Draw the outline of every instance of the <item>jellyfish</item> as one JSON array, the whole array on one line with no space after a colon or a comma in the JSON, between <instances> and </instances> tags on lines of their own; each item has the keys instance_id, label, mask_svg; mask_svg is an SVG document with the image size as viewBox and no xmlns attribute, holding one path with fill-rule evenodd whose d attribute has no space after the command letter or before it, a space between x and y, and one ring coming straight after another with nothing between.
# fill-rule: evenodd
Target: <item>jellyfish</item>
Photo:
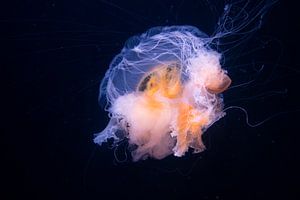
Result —
<instances>
[{"instance_id":1,"label":"jellyfish","mask_svg":"<svg viewBox=\"0 0 300 200\"><path fill-rule=\"evenodd\" d=\"M101 84L100 91L100 100L104 96L108 103L107 110L110 114L110 121L105 129L95 137L94 142L100 145L112 137L115 143L126 137L130 144L136 148L131 152L134 161L149 157L161 159L171 154L181 157L191 148L196 152L202 152L205 148L201 136L206 129L226 114L222 111L223 101L221 93L229 87L231 80L220 64L221 55L209 47L209 37L195 27L191 26L172 26L168 27L154 27L139 36L134 36L127 41L121 53L114 58Z\"/></svg>"},{"instance_id":2,"label":"jellyfish","mask_svg":"<svg viewBox=\"0 0 300 200\"><path fill-rule=\"evenodd\" d=\"M222 37L235 34L254 20L246 16L248 21L239 20L228 22L227 15L230 10L227 5L224 10L225 14L222 19L227 22L220 25L213 37L207 35L196 27L187 25L158 27L151 28L146 32L128 39L120 53L114 57L100 85L99 101L106 101L105 109L109 114L110 120L106 128L95 136L94 142L101 145L112 138L114 146L126 138L131 148L131 153L133 161L143 160L149 158L162 159L172 154L178 157L182 157L191 149L195 154L205 150L205 146L202 140L203 133L211 126L225 115L223 98L222 94L231 84L231 78L221 64L222 54L212 47L213 42ZM257 13L252 13L254 17L263 15L265 7L261 7ZM246 30L246 34L257 29L258 25L251 29Z\"/></svg>"}]
</instances>

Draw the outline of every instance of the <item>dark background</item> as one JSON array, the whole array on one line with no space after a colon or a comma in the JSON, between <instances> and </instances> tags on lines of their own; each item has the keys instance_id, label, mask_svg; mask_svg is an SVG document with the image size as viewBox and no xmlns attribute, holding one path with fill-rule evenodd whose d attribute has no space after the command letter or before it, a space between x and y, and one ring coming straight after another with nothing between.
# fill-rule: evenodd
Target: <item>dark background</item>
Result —
<instances>
[{"instance_id":1,"label":"dark background","mask_svg":"<svg viewBox=\"0 0 300 200\"><path fill-rule=\"evenodd\" d=\"M217 21L224 7L224 1L121 1L89 0L38 1L24 0L7 2L1 5L0 19L1 31L1 74L4 88L1 93L2 105L2 148L3 155L1 165L1 199L17 199L30 197L32 199L109 199L146 198L189 199L299 199L299 156L298 152L299 144L299 82L299 15L298 6L290 4L286 1L280 1L270 10L262 27L238 48L226 54L224 66L228 71L235 85L252 80L255 80L244 87L233 88L224 93L225 107L233 105L242 106L249 112L249 122L253 124L269 120L254 128L247 125L244 113L236 109L228 110L226 116L209 128L203 138L208 150L200 154L188 154L180 159L171 156L159 161L150 159L134 163L130 162L130 155L126 160L126 142L116 149L110 149L108 144L99 147L92 142L93 135L103 129L108 121L107 115L97 103L99 84L113 57L120 52L124 43L130 36L141 33L154 26L163 25L192 25L209 34L213 32Z\"/></svg>"}]
</instances>

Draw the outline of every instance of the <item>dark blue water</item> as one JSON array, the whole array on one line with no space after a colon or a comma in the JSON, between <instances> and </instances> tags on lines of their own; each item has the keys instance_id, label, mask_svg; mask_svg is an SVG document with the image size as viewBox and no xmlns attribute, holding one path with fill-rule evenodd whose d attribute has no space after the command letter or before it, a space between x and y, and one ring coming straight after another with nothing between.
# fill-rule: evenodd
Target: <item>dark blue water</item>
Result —
<instances>
[{"instance_id":1,"label":"dark blue water","mask_svg":"<svg viewBox=\"0 0 300 200\"><path fill-rule=\"evenodd\" d=\"M244 113L236 109L228 110L226 116L209 128L203 138L208 150L199 154L188 153L185 157L179 158L170 156L162 160L149 160L133 163L125 141L116 149L110 149L108 144L100 147L92 142L94 134L105 128L109 118L97 101L100 82L112 59L122 48L125 42L130 36L141 33L154 26L179 25L193 25L210 35L214 31L219 17L223 11L225 3L220 1L120 1L84 0L64 1L47 0L35 1L25 0L2 3L0 15L1 35L1 78L4 82L4 88L1 93L2 105L2 144L3 150L1 179L3 192L9 199L29 198L34 199L124 199L132 198L203 199L296 199L299 191L299 153L299 74L299 17L296 5L291 5L284 1L277 2L265 16L261 29L248 35L247 39L236 48L233 43L220 50L232 49L226 55L224 65L233 81L233 85L253 81L245 86L231 89L224 93L225 106L241 106L248 111L249 123L254 124L268 120L254 128L247 125Z\"/></svg>"}]
</instances>

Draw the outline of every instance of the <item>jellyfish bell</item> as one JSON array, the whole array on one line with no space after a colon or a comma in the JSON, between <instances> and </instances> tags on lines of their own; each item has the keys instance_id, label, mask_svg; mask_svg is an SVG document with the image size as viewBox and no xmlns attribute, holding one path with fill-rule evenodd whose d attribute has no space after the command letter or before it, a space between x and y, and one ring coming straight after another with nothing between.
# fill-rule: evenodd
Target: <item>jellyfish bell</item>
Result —
<instances>
[{"instance_id":1,"label":"jellyfish bell","mask_svg":"<svg viewBox=\"0 0 300 200\"><path fill-rule=\"evenodd\" d=\"M112 62L101 85L101 94L106 97L108 104L108 109L111 119L106 128L95 137L94 142L100 145L109 138L113 138L115 143L119 142L124 137L128 139L129 144L136 146L132 151L132 156L134 161L150 157L160 159L172 154L179 157L184 155L190 147L197 153L205 149L201 136L208 127L224 116L222 96L218 95L229 87L231 80L225 70L221 69L220 61L221 55L210 48L208 38L195 27L189 26L173 26L169 27L155 27L138 37L136 36L127 43L121 52ZM115 134L121 132L122 136Z\"/></svg>"}]
</instances>

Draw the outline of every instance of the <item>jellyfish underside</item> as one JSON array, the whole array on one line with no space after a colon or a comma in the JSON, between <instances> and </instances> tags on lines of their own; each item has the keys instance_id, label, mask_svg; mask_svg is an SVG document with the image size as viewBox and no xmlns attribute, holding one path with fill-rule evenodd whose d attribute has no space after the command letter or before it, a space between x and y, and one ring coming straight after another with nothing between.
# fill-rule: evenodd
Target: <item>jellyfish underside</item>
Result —
<instances>
[{"instance_id":1,"label":"jellyfish underside","mask_svg":"<svg viewBox=\"0 0 300 200\"><path fill-rule=\"evenodd\" d=\"M175 62L156 66L148 73L144 76L137 86L136 91L118 97L115 101L110 110L114 115L106 129L96 137L94 141L100 144L108 138L113 137L117 142L119 139L115 133L121 130L128 139L129 144L137 147L131 152L134 161L151 157L161 159L171 154L180 157L184 155L190 147L197 153L202 151L206 148L202 141L202 134L206 128L212 124L224 115L222 111L223 105L222 98L217 95L226 90L231 83L231 79L227 75L222 69L218 68L211 70L202 70L196 75L204 77L204 82L198 84L190 80L182 81L182 66ZM199 90L200 98L194 96L195 90Z\"/></svg>"}]
</instances>

